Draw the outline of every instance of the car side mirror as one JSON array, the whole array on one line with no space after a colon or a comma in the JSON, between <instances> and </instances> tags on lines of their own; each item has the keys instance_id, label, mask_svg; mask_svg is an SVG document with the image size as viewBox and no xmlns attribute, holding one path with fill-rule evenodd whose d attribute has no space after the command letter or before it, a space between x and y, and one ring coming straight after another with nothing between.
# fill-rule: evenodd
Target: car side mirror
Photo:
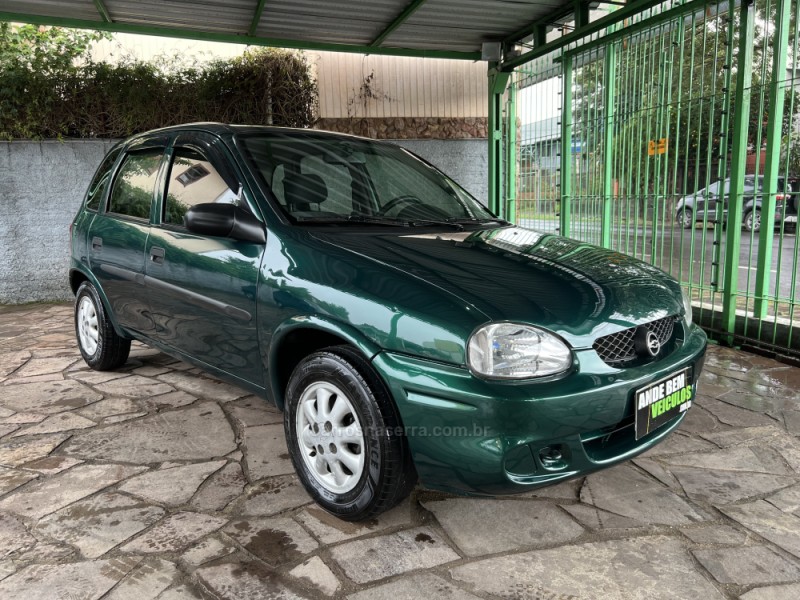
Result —
<instances>
[{"instance_id":1,"label":"car side mirror","mask_svg":"<svg viewBox=\"0 0 800 600\"><path fill-rule=\"evenodd\" d=\"M230 238L241 241L264 244L266 240L264 225L249 212L233 204L223 203L206 203L195 205L188 210L184 217L184 223L188 230L196 234Z\"/></svg>"}]
</instances>

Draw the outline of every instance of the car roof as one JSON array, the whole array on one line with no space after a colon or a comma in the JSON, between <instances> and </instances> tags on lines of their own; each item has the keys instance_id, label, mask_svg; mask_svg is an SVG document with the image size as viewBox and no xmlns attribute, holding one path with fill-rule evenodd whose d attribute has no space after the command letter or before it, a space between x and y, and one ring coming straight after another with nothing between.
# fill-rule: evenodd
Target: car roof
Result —
<instances>
[{"instance_id":1,"label":"car roof","mask_svg":"<svg viewBox=\"0 0 800 600\"><path fill-rule=\"evenodd\" d=\"M184 131L202 131L219 136L235 134L269 134L296 135L305 137L310 136L322 138L354 139L374 142L375 140L369 138L336 132L315 129L257 125L247 125L229 124L217 122L192 122L151 130L134 135L128 138L128 142L144 137L161 134L171 134Z\"/></svg>"}]
</instances>

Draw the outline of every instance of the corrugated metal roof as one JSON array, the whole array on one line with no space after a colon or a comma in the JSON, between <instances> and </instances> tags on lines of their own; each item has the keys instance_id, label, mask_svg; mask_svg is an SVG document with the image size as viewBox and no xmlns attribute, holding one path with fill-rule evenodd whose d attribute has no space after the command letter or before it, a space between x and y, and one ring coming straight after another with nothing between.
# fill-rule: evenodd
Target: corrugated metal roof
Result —
<instances>
[{"instance_id":1,"label":"corrugated metal roof","mask_svg":"<svg viewBox=\"0 0 800 600\"><path fill-rule=\"evenodd\" d=\"M292 47L320 47L327 44L343 46L336 49L379 52L394 49L414 51L432 51L432 56L445 51L466 53L463 58L475 58L484 41L500 41L521 29L571 4L571 0L387 0L167 0L0 0L0 20L17 20L58 25L84 26L112 30L248 42L283 42ZM399 23L395 20L410 6L416 9ZM391 25L393 30L377 45L372 45Z\"/></svg>"}]
</instances>

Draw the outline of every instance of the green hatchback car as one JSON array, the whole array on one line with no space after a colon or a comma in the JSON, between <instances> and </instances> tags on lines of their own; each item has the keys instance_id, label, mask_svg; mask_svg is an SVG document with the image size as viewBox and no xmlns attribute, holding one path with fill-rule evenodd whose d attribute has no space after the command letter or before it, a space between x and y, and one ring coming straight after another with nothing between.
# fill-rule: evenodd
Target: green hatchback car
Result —
<instances>
[{"instance_id":1,"label":"green hatchback car","mask_svg":"<svg viewBox=\"0 0 800 600\"><path fill-rule=\"evenodd\" d=\"M373 517L404 499L418 479L428 488L483 496L519 492L586 474L630 458L656 445L681 423L694 398L706 347L706 335L692 322L691 307L677 282L650 264L582 242L516 227L496 217L445 174L396 145L319 131L213 124L193 124L140 134L113 147L98 169L71 228L70 284L76 295L75 324L80 351L88 365L101 371L122 366L134 338L260 395L283 410L288 449L298 476L312 497L326 510L348 521Z\"/></svg>"}]
</instances>

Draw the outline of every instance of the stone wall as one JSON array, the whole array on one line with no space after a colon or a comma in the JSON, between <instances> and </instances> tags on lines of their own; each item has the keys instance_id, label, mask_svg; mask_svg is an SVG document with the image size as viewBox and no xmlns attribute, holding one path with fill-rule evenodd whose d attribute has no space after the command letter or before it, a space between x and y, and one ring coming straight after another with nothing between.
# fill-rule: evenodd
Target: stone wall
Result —
<instances>
[{"instance_id":1,"label":"stone wall","mask_svg":"<svg viewBox=\"0 0 800 600\"><path fill-rule=\"evenodd\" d=\"M483 117L450 118L446 117L385 117L383 118L329 118L319 119L315 125L315 129L320 129L363 136L378 139L404 140L435 139L445 140L458 139L487 139L487 119Z\"/></svg>"},{"instance_id":2,"label":"stone wall","mask_svg":"<svg viewBox=\"0 0 800 600\"><path fill-rule=\"evenodd\" d=\"M67 300L72 298L67 278L69 260L69 227L94 172L105 154L115 142L111 140L72 140L61 142L54 141L32 142L0 142L0 304L14 304L38 301ZM476 139L434 140L430 139L414 140L404 139L400 144L441 168L483 202L487 198L486 140Z\"/></svg>"}]
</instances>

